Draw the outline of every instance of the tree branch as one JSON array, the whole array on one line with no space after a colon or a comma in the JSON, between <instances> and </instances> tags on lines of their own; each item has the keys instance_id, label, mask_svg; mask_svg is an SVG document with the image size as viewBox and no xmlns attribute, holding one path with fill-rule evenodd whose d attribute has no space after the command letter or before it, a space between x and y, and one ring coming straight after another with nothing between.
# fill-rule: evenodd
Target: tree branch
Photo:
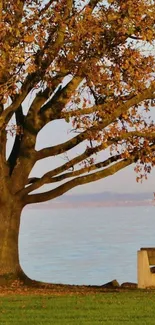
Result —
<instances>
[{"instance_id":1,"label":"tree branch","mask_svg":"<svg viewBox=\"0 0 155 325\"><path fill-rule=\"evenodd\" d=\"M89 175L79 177L72 179L74 180L69 181L62 185L61 185L55 189L43 193L37 194L28 195L25 199L25 203L27 204L43 202L49 200L53 199L65 193L71 189L79 185L86 184L109 176L114 174L120 170L128 166L134 161L131 157L130 159L126 159L115 164L101 171L96 172Z\"/></svg>"},{"instance_id":2,"label":"tree branch","mask_svg":"<svg viewBox=\"0 0 155 325\"><path fill-rule=\"evenodd\" d=\"M68 172L61 175L55 177L51 177L52 175L52 171L45 174L42 178L38 179L35 183L25 189L24 194L29 193L30 193L35 190L46 184L49 184L59 182L64 180L65 179L70 178L84 174L88 172L88 173L97 169L100 169L105 167L121 159L121 155L116 155L112 157L111 157L104 161L91 165L88 166L72 172Z\"/></svg>"},{"instance_id":3,"label":"tree branch","mask_svg":"<svg viewBox=\"0 0 155 325\"><path fill-rule=\"evenodd\" d=\"M134 131L123 133L122 132L121 136L116 136L114 139L114 141L120 141L126 139L126 140L132 137L132 138L134 137L145 138L143 139L154 140L155 138L155 132L151 132L153 131L152 129L149 133L149 131L144 132L146 131L143 130L139 131ZM111 140L112 142L112 138L110 138Z\"/></svg>"},{"instance_id":4,"label":"tree branch","mask_svg":"<svg viewBox=\"0 0 155 325\"><path fill-rule=\"evenodd\" d=\"M93 10L100 1L98 0L90 0L88 4L89 7Z\"/></svg>"},{"instance_id":5,"label":"tree branch","mask_svg":"<svg viewBox=\"0 0 155 325\"><path fill-rule=\"evenodd\" d=\"M51 0L40 10L39 15L39 16L43 15L49 8L55 0Z\"/></svg>"},{"instance_id":6,"label":"tree branch","mask_svg":"<svg viewBox=\"0 0 155 325\"><path fill-rule=\"evenodd\" d=\"M55 114L56 114L58 110L58 115L68 102L74 94L75 91L82 80L83 79L82 77L77 75L78 76L74 76L70 82L65 86L58 90L58 94L56 91L56 93L52 99L48 101L45 105L41 107L40 113L43 113L47 111L47 109L51 109L50 110L56 106L54 105L60 105L60 109L58 106L55 110Z\"/></svg>"},{"instance_id":7,"label":"tree branch","mask_svg":"<svg viewBox=\"0 0 155 325\"><path fill-rule=\"evenodd\" d=\"M94 154L103 150L107 147L107 144L111 146L111 142L107 142L106 144L102 144L93 148L89 148L82 154L77 157L76 157L65 164L47 173L40 178L34 178L29 180L29 185L31 182L31 185L27 187L23 190L24 195L31 192L48 183L52 183L61 181L67 178L75 177L76 176L81 175L88 172L105 167L119 160L123 159L123 158L122 154L118 154L114 156L110 157L106 160L105 161L90 165L86 166L85 167L78 170L66 173L56 177L52 177L59 174L60 174L65 171L72 167L74 170L74 166L85 159L88 158ZM147 148L137 150L137 148L134 148L133 150L129 152L130 157L136 161L139 159L140 155L146 155L148 151ZM150 145L151 152L152 151L154 151L155 147L154 143Z\"/></svg>"},{"instance_id":8,"label":"tree branch","mask_svg":"<svg viewBox=\"0 0 155 325\"><path fill-rule=\"evenodd\" d=\"M64 37L64 33L62 33L62 30L64 30L64 23L59 29L57 39L53 45L52 43L52 51L53 55L51 56L50 54L50 61L47 57L45 62L39 64L44 66L44 72L46 69L54 59L55 55L54 49L58 49L63 43ZM23 99L21 96L21 102L19 98L17 105L15 102L12 106L8 107L5 113L4 120L5 118L5 124L11 117L11 113L13 112L14 113L17 108L22 102L24 100L28 93L32 88L32 85L28 90L23 97ZM71 90L71 95L74 87L74 89L76 89L78 85L82 80L84 78L76 76L75 77L69 84L72 86L72 89L68 89L68 94ZM63 109L63 105L65 106L67 103L67 94L65 91L65 95L63 98L63 93L59 100L59 104L57 100L55 104L59 107L61 107L61 109L59 108L59 112ZM47 106L46 106L41 109L42 114L44 112L42 115L43 120L47 122L44 123L47 123L51 120L47 111L46 112ZM64 13L65 20L68 16L68 11L72 9L73 0L67 0L67 3L66 10ZM38 76L39 75L38 70L37 72L32 74L33 75L28 75L27 80L29 81L30 79L35 81L35 83L39 81ZM88 4L89 7L93 10L96 5L99 1L97 0L91 0ZM52 4L53 0L48 2L42 10L47 10L50 6ZM36 54L36 60L40 59L40 52L39 52L37 53ZM45 48L47 48L47 43L50 45L49 39L48 38L46 45L45 43ZM25 80L24 86L21 88L27 88L26 86L27 82ZM53 117L53 113L56 113L55 109L54 112L51 111L51 118ZM51 103L53 103L53 102L52 99L48 105L48 109ZM41 55L43 58L43 51ZM8 114L8 119L7 117Z\"/></svg>"},{"instance_id":9,"label":"tree branch","mask_svg":"<svg viewBox=\"0 0 155 325\"><path fill-rule=\"evenodd\" d=\"M82 77L77 75L78 76L73 77L73 78L66 86L58 88L58 89L55 94L45 105L41 107L40 112L38 116L38 120L40 118L39 128L41 129L43 126L52 120L54 120L60 118L62 109L70 102L71 98L74 94L78 86L82 80L83 79Z\"/></svg>"},{"instance_id":10,"label":"tree branch","mask_svg":"<svg viewBox=\"0 0 155 325\"><path fill-rule=\"evenodd\" d=\"M47 180L51 179L52 177L72 168L74 168L74 166L81 162L85 159L88 158L94 154L103 150L107 147L109 143L104 143L100 145L92 148L87 148L84 152L84 153L72 159L66 163L57 168L56 168L42 176L41 178L33 178L28 180L28 184L32 184L24 189L24 194L29 193L43 185L47 182Z\"/></svg>"},{"instance_id":11,"label":"tree branch","mask_svg":"<svg viewBox=\"0 0 155 325\"><path fill-rule=\"evenodd\" d=\"M17 127L15 139L14 144L12 150L8 159L8 162L10 166L10 172L9 174L11 175L16 164L17 159L19 154L21 141L22 141L23 134L24 118L23 112L22 110L22 106L21 104L15 114L16 118L16 127Z\"/></svg>"},{"instance_id":12,"label":"tree branch","mask_svg":"<svg viewBox=\"0 0 155 325\"><path fill-rule=\"evenodd\" d=\"M10 106L5 109L1 115L0 124L0 128L1 130L4 129L13 115L20 106L21 104L24 100L31 89L31 84L33 80L34 83L35 75L34 73L28 76L27 77L21 88L20 94L16 95L13 102L12 102Z\"/></svg>"},{"instance_id":13,"label":"tree branch","mask_svg":"<svg viewBox=\"0 0 155 325\"><path fill-rule=\"evenodd\" d=\"M47 157L57 155L69 150L73 148L88 138L89 138L91 132L95 131L96 130L101 130L103 129L115 121L122 114L129 110L129 108L133 107L135 105L139 104L146 99L151 99L153 95L154 89L152 91L152 87L148 87L142 94L139 94L134 96L126 102L118 105L115 110L115 111L111 113L104 119L96 125L91 127L87 130L79 134L73 138L63 143L53 147L47 148L41 150L36 153L36 160L43 159ZM108 104L104 104L106 105L103 105L103 111L108 108L109 108Z\"/></svg>"},{"instance_id":14,"label":"tree branch","mask_svg":"<svg viewBox=\"0 0 155 325\"><path fill-rule=\"evenodd\" d=\"M64 111L62 112L60 118L63 118L67 120L72 117L74 117L79 116L92 114L98 112L103 112L104 114L104 110L109 107L109 103L106 103L106 99L98 99L98 101L96 97L95 101L96 101L95 105L94 105L90 107L82 108L74 110L66 111L66 112ZM123 105L123 102L127 103L126 102L134 97L135 97L135 93L133 93L127 96L123 96L119 98L119 101L121 101ZM118 100L118 98L115 99ZM95 96L94 94L93 96Z\"/></svg>"},{"instance_id":15,"label":"tree branch","mask_svg":"<svg viewBox=\"0 0 155 325\"><path fill-rule=\"evenodd\" d=\"M62 23L57 30L57 37L54 43L54 45L48 38L47 42L49 47L50 46L52 45L52 50L46 59L43 60L44 51L41 52L41 54L39 50L36 54L36 58L38 59L39 57L39 65L37 71L28 75L25 80L25 81L22 86L20 92L20 94L16 96L15 101L6 109L5 110L1 116L0 127L1 129L6 127L5 126L9 121L12 116L26 97L35 84L38 83L45 74L47 69L51 63L55 59L55 55L61 47L63 44L65 35L63 31L64 29L64 25L65 21L63 21L63 25ZM72 5L72 0L67 0L69 5ZM67 14L69 9L70 11L70 8L71 7L67 8ZM64 16L65 15L66 15L66 10L65 12ZM45 48L46 46L47 44L45 44ZM66 20L66 16L65 17Z\"/></svg>"},{"instance_id":16,"label":"tree branch","mask_svg":"<svg viewBox=\"0 0 155 325\"><path fill-rule=\"evenodd\" d=\"M136 162L144 155L150 154L150 149L153 154L155 151L155 146L153 143L148 150L145 147L143 150L143 148L137 151L137 148L133 149L133 151L129 153L131 155L127 158L125 158L120 161L122 155L118 155L108 158L106 161L95 164L91 166L90 167L90 171L94 170L108 166L110 166L100 171L95 172L88 175L81 176L73 179L64 184L63 184L56 188L47 192L36 194L27 195L23 196L25 197L26 204L33 203L43 202L57 197L63 194L72 188L77 186L80 185L89 183L109 176L114 174L118 171L130 165L131 164ZM54 177L54 181L50 182L50 180L47 175L47 182L49 179L49 183L62 181L63 180L69 177L74 177L82 173L88 172L88 168L87 166L85 170L85 168L78 170L74 172L63 174L57 177ZM111 164L116 161L119 160L116 164ZM46 174L41 180L46 178Z\"/></svg>"}]
</instances>

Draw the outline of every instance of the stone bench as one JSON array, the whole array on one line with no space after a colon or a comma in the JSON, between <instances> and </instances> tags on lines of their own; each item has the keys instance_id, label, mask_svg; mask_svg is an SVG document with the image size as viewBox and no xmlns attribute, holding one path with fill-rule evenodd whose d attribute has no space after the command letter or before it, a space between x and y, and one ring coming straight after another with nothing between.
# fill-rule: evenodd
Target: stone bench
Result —
<instances>
[{"instance_id":1,"label":"stone bench","mask_svg":"<svg viewBox=\"0 0 155 325\"><path fill-rule=\"evenodd\" d=\"M155 269L155 268L151 268L151 266L155 266L155 248L147 247L149 248L141 248L137 253L137 262L138 288L155 288L155 274L153 273Z\"/></svg>"}]
</instances>

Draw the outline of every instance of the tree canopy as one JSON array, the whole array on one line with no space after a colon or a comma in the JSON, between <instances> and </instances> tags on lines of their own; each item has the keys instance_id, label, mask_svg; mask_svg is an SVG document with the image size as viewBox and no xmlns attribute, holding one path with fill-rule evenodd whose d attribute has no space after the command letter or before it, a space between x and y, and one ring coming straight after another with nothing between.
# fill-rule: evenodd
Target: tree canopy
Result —
<instances>
[{"instance_id":1,"label":"tree canopy","mask_svg":"<svg viewBox=\"0 0 155 325\"><path fill-rule=\"evenodd\" d=\"M46 1L36 0L0 0L0 149L0 168L1 188L7 188L22 201L23 206L30 203L42 202L56 197L76 186L94 181L111 175L131 164L136 162L137 180L147 176L155 162L155 124L149 116L149 110L155 106L155 60L154 56L155 30L155 3L151 0L111 0L105 1L89 0L89 2L68 0L50 0ZM48 124L61 119L72 123L72 138L62 143L38 150L36 148L37 135ZM43 175L39 178L29 178L30 173L36 162L47 157L52 157L68 152L83 142L83 152ZM8 132L12 132L14 136L14 143L8 158L6 154L6 149ZM44 185L54 183L55 188L42 193L34 193ZM109 151L109 156L105 159L104 151ZM10 126L11 118L15 119L14 125Z\"/></svg>"}]
</instances>

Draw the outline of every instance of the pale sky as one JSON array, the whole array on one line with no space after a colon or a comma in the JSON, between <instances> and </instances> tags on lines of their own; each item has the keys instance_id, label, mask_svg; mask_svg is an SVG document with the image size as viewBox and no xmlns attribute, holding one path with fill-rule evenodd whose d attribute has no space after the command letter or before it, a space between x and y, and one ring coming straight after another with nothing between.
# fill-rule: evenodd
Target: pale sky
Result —
<instances>
[{"instance_id":1,"label":"pale sky","mask_svg":"<svg viewBox=\"0 0 155 325\"><path fill-rule=\"evenodd\" d=\"M93 182L87 185L79 186L69 191L67 194L71 194L94 193L108 191L123 192L127 193L134 192L155 192L155 167L152 171L148 176L148 180L143 180L142 184L136 182L136 174L134 171L134 164L124 169L112 176L106 178L99 181ZM55 145L61 143L65 142L66 140L76 135L70 132L71 125L67 123L63 120L51 122L40 132L36 146L37 150L46 147ZM65 163L65 156L59 156L45 159L44 162L38 162L35 167L31 174L33 176L42 176L46 172L60 165ZM68 152L69 159L77 154L82 153L84 146L77 146L72 152ZM9 137L8 142L7 151L10 151L13 139ZM30 105L30 102L33 98L31 98L30 101L27 98L25 101L25 108ZM151 113L151 117L155 122L155 108ZM108 153L107 153L102 156L102 158L108 158Z\"/></svg>"},{"instance_id":2,"label":"pale sky","mask_svg":"<svg viewBox=\"0 0 155 325\"><path fill-rule=\"evenodd\" d=\"M66 193L70 195L74 194L91 193L95 193L107 191L119 192L123 193L138 192L155 192L155 167L152 171L148 176L148 180L143 180L142 184L136 182L136 174L134 171L134 164L124 169L112 176L106 178L99 181L93 182L89 184L79 186ZM75 133L71 132L72 127L70 123L67 123L63 120L58 120L47 124L47 126L42 129L38 136L36 148L37 150L62 143L76 135ZM41 176L48 171L65 163L66 159L64 155L59 155L59 156L48 158L38 162L32 171L31 176L37 177ZM70 159L84 151L85 146L83 144L76 147L71 151L68 152L68 156ZM106 152L102 152L100 156L101 161L109 157L109 151ZM14 139L9 137L8 141L7 152L11 148L13 140ZM151 119L155 120L155 107L151 111ZM55 186L48 186L43 187L44 191L52 188ZM29 106L30 102L26 99L25 107Z\"/></svg>"},{"instance_id":3,"label":"pale sky","mask_svg":"<svg viewBox=\"0 0 155 325\"><path fill-rule=\"evenodd\" d=\"M69 191L68 194L87 193L94 193L106 191L125 192L155 192L155 167L153 170L148 176L148 180L143 180L142 184L136 182L136 174L134 171L134 164L124 169L112 176L106 178L99 181L93 182L87 185L79 186ZM61 143L74 136L76 136L68 129L72 127L62 120L50 123L41 131L38 137L37 149L44 147ZM65 157L63 156L48 158L44 162L39 162L31 175L35 175L41 176L44 172L61 164L65 163ZM79 147L78 145L73 151L74 155L79 154L83 148L83 146ZM73 157L72 150L68 154L69 158ZM106 156L104 153L104 159ZM108 158L108 152L107 155Z\"/></svg>"}]
</instances>

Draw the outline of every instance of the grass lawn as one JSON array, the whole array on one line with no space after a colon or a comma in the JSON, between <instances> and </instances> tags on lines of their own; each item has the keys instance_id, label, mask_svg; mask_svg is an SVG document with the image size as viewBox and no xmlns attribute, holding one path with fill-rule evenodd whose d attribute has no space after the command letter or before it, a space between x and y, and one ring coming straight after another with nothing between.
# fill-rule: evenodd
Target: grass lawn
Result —
<instances>
[{"instance_id":1,"label":"grass lawn","mask_svg":"<svg viewBox=\"0 0 155 325\"><path fill-rule=\"evenodd\" d=\"M40 324L67 325L99 324L114 325L128 324L139 325L155 325L155 292L138 291L120 292L110 293L112 292L84 295L65 295L59 296L45 295L9 295L0 297L0 325L11 324L9 325L21 324L42 325Z\"/></svg>"}]
</instances>

